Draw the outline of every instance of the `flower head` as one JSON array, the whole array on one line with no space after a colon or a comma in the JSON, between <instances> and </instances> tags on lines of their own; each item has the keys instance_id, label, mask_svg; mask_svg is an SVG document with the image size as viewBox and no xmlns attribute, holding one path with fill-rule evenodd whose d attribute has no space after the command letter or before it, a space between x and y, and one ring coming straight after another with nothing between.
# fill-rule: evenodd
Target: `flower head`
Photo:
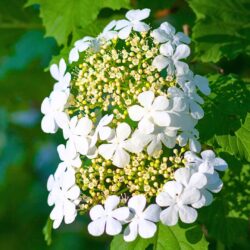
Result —
<instances>
[{"instance_id":1,"label":"flower head","mask_svg":"<svg viewBox=\"0 0 250 250\"><path fill-rule=\"evenodd\" d=\"M97 205L93 207L90 211L90 217L93 221L88 225L88 230L91 235L95 236L99 236L103 234L105 232L109 235L116 235L120 233L122 229L122 221L125 221L129 216L129 209L126 207L121 207L117 208L120 202L120 198L118 196L112 195L114 196L109 196L107 200L105 202L104 207L101 205Z\"/></svg>"}]
</instances>

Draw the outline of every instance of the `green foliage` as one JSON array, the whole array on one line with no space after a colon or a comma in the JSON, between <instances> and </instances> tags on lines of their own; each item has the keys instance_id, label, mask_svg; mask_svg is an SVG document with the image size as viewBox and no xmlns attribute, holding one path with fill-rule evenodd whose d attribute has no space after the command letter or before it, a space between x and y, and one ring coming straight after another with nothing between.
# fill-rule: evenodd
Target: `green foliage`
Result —
<instances>
[{"instance_id":1,"label":"green foliage","mask_svg":"<svg viewBox=\"0 0 250 250\"><path fill-rule=\"evenodd\" d=\"M76 0L72 1L62 0L58 1L42 0L29 0L26 6L29 6L35 4L40 4L40 15L42 19L44 25L46 29L46 35L51 36L55 38L59 45L67 45L69 36L70 34L74 37L79 37L79 29L85 28L93 22L97 17L101 9L106 8L110 8L114 10L118 10L122 8L129 8L129 0L91 0L93 1L85 0Z\"/></svg>"},{"instance_id":2,"label":"green foliage","mask_svg":"<svg viewBox=\"0 0 250 250\"><path fill-rule=\"evenodd\" d=\"M47 244L47 245L51 245L52 241L52 228L53 222L49 217L47 221L47 222L43 229L44 238Z\"/></svg>"},{"instance_id":3,"label":"green foliage","mask_svg":"<svg viewBox=\"0 0 250 250\"><path fill-rule=\"evenodd\" d=\"M196 43L195 47L198 59L204 62L217 62L222 58L232 59L241 53L244 53L250 55L250 27L249 23L250 19L250 2L247 0L227 0L223 1L211 0L188 0L189 5L195 13L197 18L196 22L192 30L192 37Z\"/></svg>"},{"instance_id":4,"label":"green foliage","mask_svg":"<svg viewBox=\"0 0 250 250\"><path fill-rule=\"evenodd\" d=\"M122 235L115 236L111 244L111 250L117 250L115 249L126 250L141 250L145 249L162 250L203 250L207 249L208 244L204 237L200 228L198 225L177 225L170 227L164 225L159 222L157 232L153 238L149 239L143 239L139 237L134 241L130 243L124 242Z\"/></svg>"}]
</instances>

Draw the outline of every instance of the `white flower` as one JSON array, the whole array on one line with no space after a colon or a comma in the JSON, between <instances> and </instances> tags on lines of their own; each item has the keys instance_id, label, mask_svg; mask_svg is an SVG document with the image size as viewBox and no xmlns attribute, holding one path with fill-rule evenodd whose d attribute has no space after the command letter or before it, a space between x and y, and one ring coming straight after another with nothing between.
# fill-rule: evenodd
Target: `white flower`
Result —
<instances>
[{"instance_id":1,"label":"white flower","mask_svg":"<svg viewBox=\"0 0 250 250\"><path fill-rule=\"evenodd\" d=\"M206 150L202 152L201 153L201 158L197 156L194 152L189 151L185 153L184 158L185 158L187 162L186 165L189 166L195 167L197 171L204 173L208 173L213 174L215 169L216 170L221 171L225 171L228 167L227 163L222 159L218 157L216 157L215 153L211 150Z\"/></svg>"},{"instance_id":2,"label":"white flower","mask_svg":"<svg viewBox=\"0 0 250 250\"><path fill-rule=\"evenodd\" d=\"M193 130L188 130L184 131L177 136L177 141L178 141L180 146L183 147L187 144L189 140L189 146L190 150L194 151L195 152L200 152L201 148L201 145L199 141L198 142L199 137L199 133L197 129L191 129Z\"/></svg>"},{"instance_id":3,"label":"white flower","mask_svg":"<svg viewBox=\"0 0 250 250\"><path fill-rule=\"evenodd\" d=\"M131 10L126 13L126 18L129 20L125 20L125 19L117 21L116 25L115 30L119 30L118 35L119 38L122 39L126 39L130 34L132 30L139 32L145 32L149 30L150 28L148 25L141 21L147 18L150 14L150 9L145 9L141 10Z\"/></svg>"},{"instance_id":4,"label":"white flower","mask_svg":"<svg viewBox=\"0 0 250 250\"><path fill-rule=\"evenodd\" d=\"M88 225L88 230L90 234L94 236L98 236L102 235L105 230L108 235L116 235L120 233L122 229L122 226L121 221L125 221L129 216L129 210L127 207L123 207L117 208L120 202L120 198L118 196L112 195L114 196L109 196L105 202L104 207L101 205L97 205L90 209L90 216L93 221Z\"/></svg>"},{"instance_id":5,"label":"white flower","mask_svg":"<svg viewBox=\"0 0 250 250\"><path fill-rule=\"evenodd\" d=\"M204 101L203 100L196 92L194 86L190 86L192 85L190 83L186 83L183 91L180 89L176 87L170 87L168 90L168 94L173 98L177 97L183 99L186 106L190 111L190 113L194 119L199 119L203 118L204 114L204 112L200 105L197 103L203 104Z\"/></svg>"},{"instance_id":6,"label":"white flower","mask_svg":"<svg viewBox=\"0 0 250 250\"><path fill-rule=\"evenodd\" d=\"M42 103L41 107L41 111L44 115L44 116L41 123L42 130L47 133L54 133L58 130L58 126L61 120L62 119L66 119L67 117L66 113L63 112L63 111L68 99L68 94L64 92L60 91L53 91L50 95L50 96L45 98Z\"/></svg>"},{"instance_id":7,"label":"white flower","mask_svg":"<svg viewBox=\"0 0 250 250\"><path fill-rule=\"evenodd\" d=\"M63 129L63 134L65 139L69 139L69 141L71 141L75 147L77 152L78 152L82 155L86 155L88 156L89 151L91 148L90 146L92 134L91 134L93 126L93 125L92 121L88 118L87 117L83 117L79 120L76 115L69 120L63 124L61 125Z\"/></svg>"},{"instance_id":8,"label":"white flower","mask_svg":"<svg viewBox=\"0 0 250 250\"><path fill-rule=\"evenodd\" d=\"M175 28L170 24L167 22L163 22L158 29L153 30L152 34L151 34L155 41L159 43L163 43L170 42L172 45L177 46L183 43L189 44L191 39L182 32L176 32Z\"/></svg>"},{"instance_id":9,"label":"white flower","mask_svg":"<svg viewBox=\"0 0 250 250\"><path fill-rule=\"evenodd\" d=\"M77 152L75 147L71 140L67 141L67 142L66 146L62 144L57 147L57 150L60 158L68 168L73 167L79 168L80 167L82 163L79 155Z\"/></svg>"},{"instance_id":10,"label":"white flower","mask_svg":"<svg viewBox=\"0 0 250 250\"><path fill-rule=\"evenodd\" d=\"M136 105L132 106L128 108L128 112L130 117L133 121L137 121L139 122L138 127L141 133L149 134L153 132L155 127L155 125L162 126L168 126L170 122L170 118L166 110L168 109L169 103L168 99L164 96L159 96L155 98L154 92L150 91L146 91L138 95L138 100L141 105L142 106Z\"/></svg>"},{"instance_id":11,"label":"white flower","mask_svg":"<svg viewBox=\"0 0 250 250\"><path fill-rule=\"evenodd\" d=\"M138 145L136 145L132 139L128 139L131 133L131 129L129 125L126 123L121 123L117 126L116 131L114 137L111 139L107 141L110 143L100 145L98 149L99 154L102 156L106 159L112 159L113 164L118 167L122 168L126 166L130 161L130 156L127 152L127 151L137 153L138 153L143 149Z\"/></svg>"},{"instance_id":12,"label":"white flower","mask_svg":"<svg viewBox=\"0 0 250 250\"><path fill-rule=\"evenodd\" d=\"M95 146L96 143L99 137L100 140L105 140L109 139L112 135L113 130L109 127L108 126L111 122L113 119L113 114L111 115L106 115L103 117L102 117L97 126L95 130L95 132L93 136L92 135L91 147Z\"/></svg>"},{"instance_id":13,"label":"white flower","mask_svg":"<svg viewBox=\"0 0 250 250\"><path fill-rule=\"evenodd\" d=\"M152 64L160 71L165 68L167 68L167 71L169 75L179 74L183 74L189 70L188 65L180 60L188 57L190 53L190 50L188 46L184 44L178 45L175 50L174 47L169 43L165 43L167 44L162 44L160 47L160 55L156 56L154 59Z\"/></svg>"},{"instance_id":14,"label":"white flower","mask_svg":"<svg viewBox=\"0 0 250 250\"><path fill-rule=\"evenodd\" d=\"M176 79L179 85L185 90L186 86L185 85L186 82L189 82L190 85L193 90L196 86L204 95L209 95L211 92L209 85L208 79L205 77L199 75L195 75L195 77L193 73L190 69L189 71L182 75L177 75Z\"/></svg>"},{"instance_id":15,"label":"white flower","mask_svg":"<svg viewBox=\"0 0 250 250\"><path fill-rule=\"evenodd\" d=\"M136 195L138 196L133 196L128 202L128 206L133 216L128 226L124 231L124 240L127 241L131 241L135 240L138 234L143 238L149 238L153 237L157 229L157 228L154 222L158 222L159 220L159 215L161 210L159 206L155 204L151 204L145 209L146 204L146 200L145 196L141 195Z\"/></svg>"},{"instance_id":16,"label":"white flower","mask_svg":"<svg viewBox=\"0 0 250 250\"><path fill-rule=\"evenodd\" d=\"M78 61L79 57L79 52L82 52L88 49L92 44L95 39L95 38L87 36L82 39L79 40L74 43L74 48L72 49L71 50L69 54L69 62L71 63L77 61Z\"/></svg>"},{"instance_id":17,"label":"white flower","mask_svg":"<svg viewBox=\"0 0 250 250\"><path fill-rule=\"evenodd\" d=\"M149 140L150 142L147 148L147 153L150 155L154 155L152 154L156 153L162 149L162 144L169 148L173 148L176 144L176 138L177 130L168 128L166 127L160 127L156 126L154 131L153 133L149 135Z\"/></svg>"},{"instance_id":18,"label":"white flower","mask_svg":"<svg viewBox=\"0 0 250 250\"><path fill-rule=\"evenodd\" d=\"M178 220L179 216L182 222L188 223L192 223L196 220L197 216L197 211L191 207L193 203L197 202L200 198L200 193L198 189L191 187L186 187L180 183L176 181L168 181L163 187L163 191L156 197L156 201L159 206L164 207L168 207L160 213L160 219L163 224L171 226L177 224Z\"/></svg>"},{"instance_id":19,"label":"white flower","mask_svg":"<svg viewBox=\"0 0 250 250\"><path fill-rule=\"evenodd\" d=\"M223 186L223 184L217 172L216 171L212 174L208 173L203 174L206 176L207 180L207 184L201 189L200 188L201 196L200 200L199 200L193 204L193 207L198 208L202 207L203 206L207 206L211 204L213 200L213 197L211 193L219 193Z\"/></svg>"},{"instance_id":20,"label":"white flower","mask_svg":"<svg viewBox=\"0 0 250 250\"><path fill-rule=\"evenodd\" d=\"M175 180L180 183L186 187L191 187L199 189L201 189L207 185L207 179L205 175L203 173L197 172L192 171L190 168L184 167L182 168L180 168L175 171L174 176Z\"/></svg>"},{"instance_id":21,"label":"white flower","mask_svg":"<svg viewBox=\"0 0 250 250\"><path fill-rule=\"evenodd\" d=\"M55 176L51 175L48 180L47 188L50 193L48 197L48 202L49 206L55 205L51 213L50 212L50 217L53 221L53 228L58 228L64 217L64 223L68 224L72 223L77 215L76 206L79 202L78 198L80 194L80 190L78 186L75 185L75 172L71 169L64 171L58 171Z\"/></svg>"},{"instance_id":22,"label":"white flower","mask_svg":"<svg viewBox=\"0 0 250 250\"><path fill-rule=\"evenodd\" d=\"M65 90L69 87L71 79L71 76L69 72L67 74L66 71L66 64L64 60L65 59L61 59L58 66L55 64L51 65L50 70L50 72L53 78L57 81L54 86L54 90L64 91Z\"/></svg>"},{"instance_id":23,"label":"white flower","mask_svg":"<svg viewBox=\"0 0 250 250\"><path fill-rule=\"evenodd\" d=\"M116 25L116 21L114 20L112 21L104 28L102 33L98 35L97 39L103 40L101 39L103 39L107 41L111 40L115 37L117 36L117 31L113 30Z\"/></svg>"}]
</instances>

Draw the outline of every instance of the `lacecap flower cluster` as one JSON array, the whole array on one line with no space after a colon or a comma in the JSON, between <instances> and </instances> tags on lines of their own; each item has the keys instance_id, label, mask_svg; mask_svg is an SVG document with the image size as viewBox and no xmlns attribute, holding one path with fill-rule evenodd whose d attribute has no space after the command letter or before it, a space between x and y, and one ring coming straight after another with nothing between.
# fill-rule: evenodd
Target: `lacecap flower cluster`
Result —
<instances>
[{"instance_id":1,"label":"lacecap flower cluster","mask_svg":"<svg viewBox=\"0 0 250 250\"><path fill-rule=\"evenodd\" d=\"M217 171L224 171L227 167L226 161L218 157L210 150L201 151L198 131L195 127L199 120L204 116L202 95L210 95L209 82L205 77L193 74L185 60L190 55L190 38L181 32L177 32L173 26L166 22L162 23L159 28L152 30L149 25L143 22L150 14L149 9L127 11L126 19L110 22L98 37L85 37L75 43L69 55L68 64L61 58L59 65L53 64L50 68L51 75L56 81L52 92L42 103L41 110L44 115L41 126L44 132L54 134L60 128L67 143L59 145L57 149L61 161L55 173L49 177L47 186L49 192L48 205L54 206L50 215L54 228L58 228L64 219L65 224L72 223L78 214L89 213L91 220L87 228L91 235L98 236L103 234L116 235L123 232L125 241L134 241L138 235L143 238L153 237L157 229L156 223L160 221L167 226L175 225L180 220L186 223L193 223L197 217L197 209L212 203L213 195L221 190L223 184Z\"/></svg>"}]
</instances>

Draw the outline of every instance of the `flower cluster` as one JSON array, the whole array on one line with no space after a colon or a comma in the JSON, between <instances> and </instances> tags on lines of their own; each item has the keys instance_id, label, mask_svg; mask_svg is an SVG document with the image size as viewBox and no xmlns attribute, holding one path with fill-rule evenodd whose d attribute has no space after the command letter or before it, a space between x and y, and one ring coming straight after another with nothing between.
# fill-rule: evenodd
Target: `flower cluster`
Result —
<instances>
[{"instance_id":1,"label":"flower cluster","mask_svg":"<svg viewBox=\"0 0 250 250\"><path fill-rule=\"evenodd\" d=\"M193 223L197 217L197 209L210 204L213 199L212 193L220 192L223 184L217 171L224 171L227 167L226 162L209 150L201 151L201 159L198 155L201 150L198 131L195 127L199 120L204 116L202 94L209 95L210 91L207 79L192 72L185 60L190 55L190 39L182 32L176 32L174 27L165 21L157 30L142 21L150 15L149 9L127 11L126 19L110 22L97 37L85 37L75 42L74 46L70 52L67 65L64 59L60 60L59 65L53 64L50 69L51 75L56 80L52 93L42 102L41 111L44 115L41 125L44 132L55 133L60 128L67 143L58 146L57 150L61 161L54 175L49 176L47 188L49 192L48 202L50 206L55 205L49 217L54 221L53 227L57 229L63 220L67 224L73 222L77 214L89 213L91 221L88 227L89 234L100 236L105 232L110 235L117 235L123 231L125 241L134 241L139 234L142 238L152 238L157 229L156 223L160 221L167 226L175 225L179 219L186 223Z\"/></svg>"}]
</instances>

